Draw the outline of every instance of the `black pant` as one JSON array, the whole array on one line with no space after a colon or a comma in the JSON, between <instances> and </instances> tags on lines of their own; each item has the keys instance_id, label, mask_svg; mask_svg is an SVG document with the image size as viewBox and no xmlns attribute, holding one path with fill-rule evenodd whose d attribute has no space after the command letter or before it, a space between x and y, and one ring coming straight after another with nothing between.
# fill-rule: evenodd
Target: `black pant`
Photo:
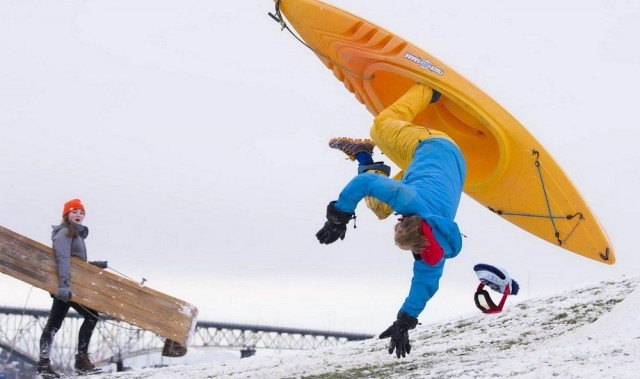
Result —
<instances>
[{"instance_id":1,"label":"black pant","mask_svg":"<svg viewBox=\"0 0 640 379\"><path fill-rule=\"evenodd\" d=\"M54 336L61 326L63 321L71 307L84 317L84 321L79 330L78 345L78 353L87 353L90 341L93 331L99 320L99 314L94 310L82 306L73 302L64 302L54 298L48 319L40 340L40 360L48 360L50 356L50 348L52 344Z\"/></svg>"}]
</instances>

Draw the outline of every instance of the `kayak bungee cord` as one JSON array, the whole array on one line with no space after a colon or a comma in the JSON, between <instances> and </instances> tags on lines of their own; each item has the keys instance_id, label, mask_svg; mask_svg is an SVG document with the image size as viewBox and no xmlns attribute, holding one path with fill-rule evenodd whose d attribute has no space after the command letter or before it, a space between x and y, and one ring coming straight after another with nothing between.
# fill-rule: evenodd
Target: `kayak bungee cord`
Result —
<instances>
[{"instance_id":1,"label":"kayak bungee cord","mask_svg":"<svg viewBox=\"0 0 640 379\"><path fill-rule=\"evenodd\" d=\"M286 23L280 11L280 0L275 0L275 14L268 12L268 15L277 22L281 27L281 31L286 29L293 37L319 57L324 60L328 61L342 71L358 79L363 80L370 80L374 79L374 76L365 77L355 72L336 62L329 57L316 50L310 46L306 43L291 30Z\"/></svg>"}]
</instances>

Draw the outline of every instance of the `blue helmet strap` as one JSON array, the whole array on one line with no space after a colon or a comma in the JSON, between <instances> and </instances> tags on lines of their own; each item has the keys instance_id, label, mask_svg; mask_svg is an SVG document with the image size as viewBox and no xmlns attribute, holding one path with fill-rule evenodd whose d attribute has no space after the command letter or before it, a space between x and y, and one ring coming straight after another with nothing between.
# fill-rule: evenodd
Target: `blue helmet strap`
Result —
<instances>
[{"instance_id":1,"label":"blue helmet strap","mask_svg":"<svg viewBox=\"0 0 640 379\"><path fill-rule=\"evenodd\" d=\"M500 313L502 310L507 298L510 293L510 287L508 283L506 286L502 298L499 304L497 305L493 302L488 292L484 289L485 285L484 283L480 283L476 291L474 296L474 300L476 307L486 314Z\"/></svg>"}]
</instances>

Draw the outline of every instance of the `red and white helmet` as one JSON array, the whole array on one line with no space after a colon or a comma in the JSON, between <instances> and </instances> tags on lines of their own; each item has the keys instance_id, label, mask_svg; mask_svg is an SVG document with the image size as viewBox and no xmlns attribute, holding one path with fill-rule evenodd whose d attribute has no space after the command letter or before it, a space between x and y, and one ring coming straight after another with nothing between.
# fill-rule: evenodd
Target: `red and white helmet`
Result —
<instances>
[{"instance_id":1,"label":"red and white helmet","mask_svg":"<svg viewBox=\"0 0 640 379\"><path fill-rule=\"evenodd\" d=\"M519 286L517 282L510 277L506 270L498 268L494 266L480 263L474 266L474 270L480 281L479 285L474 296L474 301L477 307L484 313L497 313L501 312L508 296L517 294L519 290ZM483 287L487 286L495 291L504 294L498 306L493 302L489 294Z\"/></svg>"}]
</instances>

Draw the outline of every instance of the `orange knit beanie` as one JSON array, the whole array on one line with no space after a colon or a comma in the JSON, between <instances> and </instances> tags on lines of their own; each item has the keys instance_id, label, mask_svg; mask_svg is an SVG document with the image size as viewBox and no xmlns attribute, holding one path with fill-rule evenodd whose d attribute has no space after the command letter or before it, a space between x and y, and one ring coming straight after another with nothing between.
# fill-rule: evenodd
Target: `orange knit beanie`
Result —
<instances>
[{"instance_id":1,"label":"orange knit beanie","mask_svg":"<svg viewBox=\"0 0 640 379\"><path fill-rule=\"evenodd\" d=\"M80 199L72 199L64 204L64 206L62 216L66 215L70 212L74 210L81 209L84 213L85 209Z\"/></svg>"}]
</instances>

